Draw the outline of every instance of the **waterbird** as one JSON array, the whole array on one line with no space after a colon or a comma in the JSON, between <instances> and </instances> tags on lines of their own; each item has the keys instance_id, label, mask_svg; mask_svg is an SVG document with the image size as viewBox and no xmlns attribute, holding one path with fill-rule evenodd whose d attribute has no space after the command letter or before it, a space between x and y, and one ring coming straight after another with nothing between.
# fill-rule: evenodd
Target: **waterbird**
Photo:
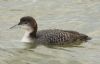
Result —
<instances>
[{"instance_id":1,"label":"waterbird","mask_svg":"<svg viewBox=\"0 0 100 64\"><path fill-rule=\"evenodd\" d=\"M80 33L76 31L67 30L55 29L40 30L38 32L38 26L36 21L33 17L29 16L25 16L21 18L20 17L20 22L16 25L14 25L14 26L9 29L11 29L16 26L19 25L23 26L25 30L25 34L21 41L21 42L32 43L33 43L32 46L36 45L34 46L36 47L38 45L44 45L50 47L58 46L63 47L68 46L72 45L70 46L74 45L78 45L82 43L82 42L86 42L91 39L90 37L84 34Z\"/></svg>"}]
</instances>

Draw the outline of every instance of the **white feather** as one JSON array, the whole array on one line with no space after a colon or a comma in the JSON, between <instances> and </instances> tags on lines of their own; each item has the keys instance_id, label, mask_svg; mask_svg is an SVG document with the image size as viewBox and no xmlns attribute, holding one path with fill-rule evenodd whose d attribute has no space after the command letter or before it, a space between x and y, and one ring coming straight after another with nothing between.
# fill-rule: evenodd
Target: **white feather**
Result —
<instances>
[{"instance_id":1,"label":"white feather","mask_svg":"<svg viewBox=\"0 0 100 64\"><path fill-rule=\"evenodd\" d=\"M23 25L22 28L24 28L26 30L24 36L21 41L22 42L28 42L26 43L30 42L29 43L34 41L29 37L31 36L29 36L32 31L33 31L31 27L27 25Z\"/></svg>"}]
</instances>

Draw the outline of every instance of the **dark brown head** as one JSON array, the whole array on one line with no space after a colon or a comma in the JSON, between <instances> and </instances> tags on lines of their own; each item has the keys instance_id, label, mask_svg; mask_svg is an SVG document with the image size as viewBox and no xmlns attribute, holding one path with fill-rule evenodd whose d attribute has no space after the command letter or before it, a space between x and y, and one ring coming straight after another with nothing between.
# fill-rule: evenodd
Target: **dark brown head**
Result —
<instances>
[{"instance_id":1,"label":"dark brown head","mask_svg":"<svg viewBox=\"0 0 100 64\"><path fill-rule=\"evenodd\" d=\"M37 31L37 24L34 18L30 16L26 16L21 18L19 23L18 24L18 25L22 25L26 27L28 28L26 29L31 28L33 30Z\"/></svg>"},{"instance_id":2,"label":"dark brown head","mask_svg":"<svg viewBox=\"0 0 100 64\"><path fill-rule=\"evenodd\" d=\"M9 28L11 29L19 25L21 25L21 27L22 27L29 32L31 37L36 37L37 28L38 30L37 24L34 18L30 16L25 16L21 18L19 23Z\"/></svg>"},{"instance_id":3,"label":"dark brown head","mask_svg":"<svg viewBox=\"0 0 100 64\"><path fill-rule=\"evenodd\" d=\"M21 25L27 30L32 32L29 34L35 37L36 37L37 28L37 24L34 18L30 16L26 16L21 18L19 23L17 24L19 25Z\"/></svg>"}]
</instances>

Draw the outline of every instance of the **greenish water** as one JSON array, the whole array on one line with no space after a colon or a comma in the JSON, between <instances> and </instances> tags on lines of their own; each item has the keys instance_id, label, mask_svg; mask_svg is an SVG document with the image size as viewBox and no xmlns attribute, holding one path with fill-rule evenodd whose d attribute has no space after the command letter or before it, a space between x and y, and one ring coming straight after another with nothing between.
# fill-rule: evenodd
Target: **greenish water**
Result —
<instances>
[{"instance_id":1,"label":"greenish water","mask_svg":"<svg viewBox=\"0 0 100 64\"><path fill-rule=\"evenodd\" d=\"M100 27L99 29L100 23L100 14L99 16L100 10L100 1L98 0L0 0L0 64L100 64ZM21 37L22 38L24 31L20 29L15 29L11 30L8 28L18 23L21 16L29 16L34 16L32 17L36 18L39 28L39 30L46 29L53 29L57 28L58 29L73 30L78 31L85 34L90 35L88 36L92 37L92 40L86 43L81 44L82 47L67 47L62 49L52 49L42 46L38 46L36 49L26 50L23 49L25 45L25 44L20 42Z\"/></svg>"}]
</instances>

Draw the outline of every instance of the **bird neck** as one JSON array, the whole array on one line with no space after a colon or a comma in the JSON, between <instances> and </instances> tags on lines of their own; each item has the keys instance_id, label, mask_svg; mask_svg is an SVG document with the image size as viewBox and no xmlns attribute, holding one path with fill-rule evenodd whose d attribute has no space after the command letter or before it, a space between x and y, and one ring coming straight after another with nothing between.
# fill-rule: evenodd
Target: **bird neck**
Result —
<instances>
[{"instance_id":1,"label":"bird neck","mask_svg":"<svg viewBox=\"0 0 100 64\"><path fill-rule=\"evenodd\" d=\"M30 32L29 36L32 38L36 38L37 29L37 27L38 29L37 24L32 28L34 29Z\"/></svg>"},{"instance_id":2,"label":"bird neck","mask_svg":"<svg viewBox=\"0 0 100 64\"><path fill-rule=\"evenodd\" d=\"M24 37L23 37L21 42L33 42L33 39L36 38L37 29L37 25L35 26L34 27L30 29L25 31Z\"/></svg>"},{"instance_id":3,"label":"bird neck","mask_svg":"<svg viewBox=\"0 0 100 64\"><path fill-rule=\"evenodd\" d=\"M32 31L26 30L24 35L21 41L22 42L32 42L32 40L30 36L29 36Z\"/></svg>"}]
</instances>

